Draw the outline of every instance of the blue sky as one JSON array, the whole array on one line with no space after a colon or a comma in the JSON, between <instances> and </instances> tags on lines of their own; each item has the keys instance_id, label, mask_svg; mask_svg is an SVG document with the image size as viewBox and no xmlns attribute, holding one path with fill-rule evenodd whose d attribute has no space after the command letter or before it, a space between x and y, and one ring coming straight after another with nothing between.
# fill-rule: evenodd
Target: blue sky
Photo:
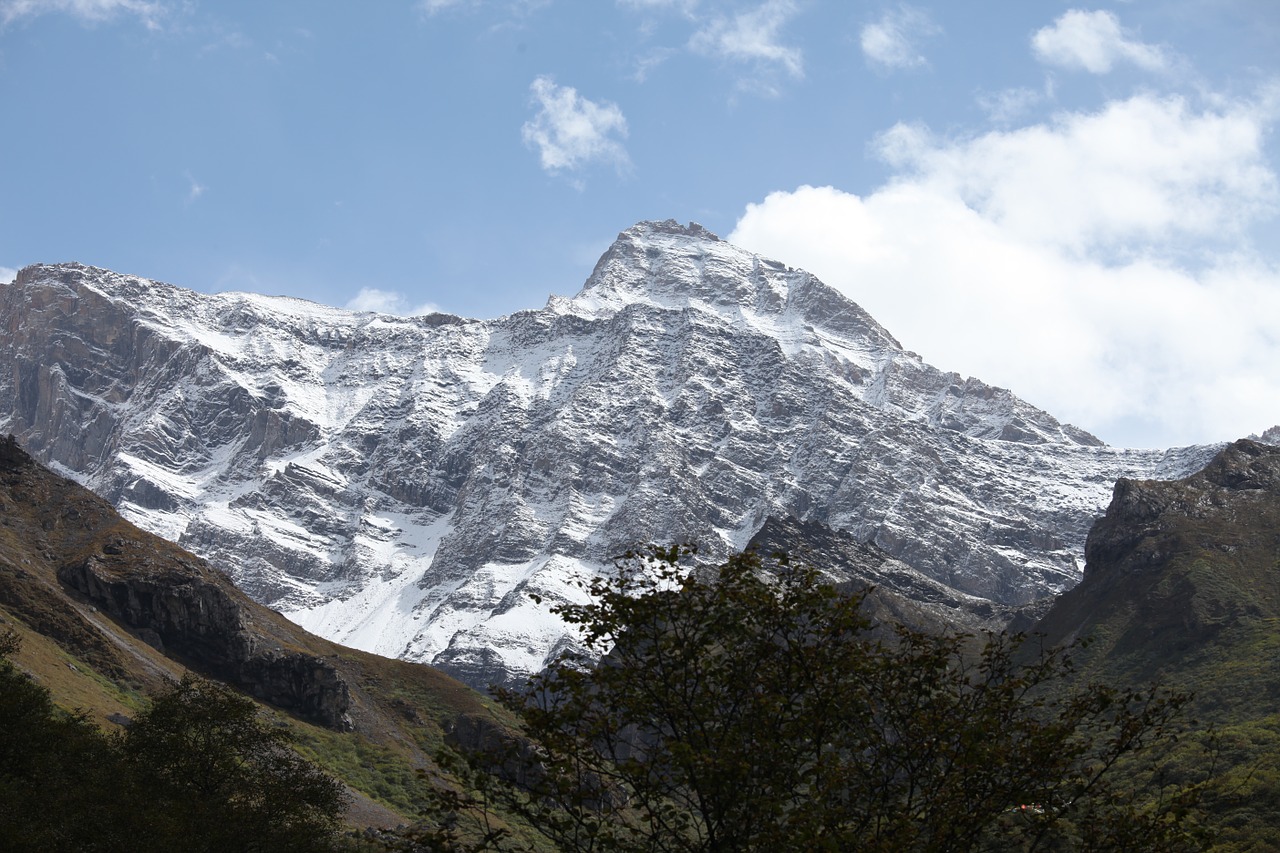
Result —
<instances>
[{"instance_id":1,"label":"blue sky","mask_svg":"<svg viewBox=\"0 0 1280 853\"><path fill-rule=\"evenodd\" d=\"M851 0L415 0L200 3L195 0L0 0L0 280L27 263L75 260L207 291L238 289L404 313L432 307L471 317L494 317L575 292L616 233L641 219L693 220L740 244L809 270L850 295L928 362L1000 385L1113 443L1152 446L1232 439L1280 423L1280 8L1274 0L1136 0L1086 5L1058 2L859 2Z\"/></svg>"}]
</instances>

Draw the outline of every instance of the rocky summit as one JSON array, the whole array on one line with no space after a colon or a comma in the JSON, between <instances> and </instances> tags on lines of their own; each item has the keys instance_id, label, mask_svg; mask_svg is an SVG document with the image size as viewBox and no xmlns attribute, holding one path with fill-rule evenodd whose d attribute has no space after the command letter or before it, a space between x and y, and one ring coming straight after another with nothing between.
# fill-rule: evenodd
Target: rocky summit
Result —
<instances>
[{"instance_id":1,"label":"rocky summit","mask_svg":"<svg viewBox=\"0 0 1280 853\"><path fill-rule=\"evenodd\" d=\"M577 295L491 321L441 314L400 318L243 293L204 294L77 264L30 266L0 290L0 425L36 457L100 493L140 526L180 543L228 573L249 594L323 636L363 649L435 664L477 685L535 671L570 639L551 606L583 596L579 580L610 568L614 556L638 543L694 541L709 561L745 546L770 517L815 523L875 547L919 577L1000 605L1018 605L1072 587L1080 578L1085 535L1118 478L1175 478L1199 469L1217 447L1162 451L1115 449L998 388L927 365L854 303L805 272L734 247L699 227L668 222L639 224L620 234Z\"/></svg>"}]
</instances>

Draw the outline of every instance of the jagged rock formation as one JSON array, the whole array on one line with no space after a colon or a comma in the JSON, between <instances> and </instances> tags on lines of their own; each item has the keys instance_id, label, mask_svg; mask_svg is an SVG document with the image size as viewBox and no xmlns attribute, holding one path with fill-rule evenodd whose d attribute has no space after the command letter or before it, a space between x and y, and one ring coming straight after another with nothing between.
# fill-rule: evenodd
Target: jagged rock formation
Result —
<instances>
[{"instance_id":1,"label":"jagged rock formation","mask_svg":"<svg viewBox=\"0 0 1280 853\"><path fill-rule=\"evenodd\" d=\"M1151 679L1186 654L1200 654L1234 633L1259 631L1280 638L1272 626L1280 616L1280 447L1245 439L1225 447L1201 472L1177 481L1118 480L1107 513L1091 528L1086 547L1087 562L1083 582L1059 598L1036 628L1057 644L1087 635L1095 640L1090 656L1124 667L1128 676Z\"/></svg>"},{"instance_id":2,"label":"jagged rock formation","mask_svg":"<svg viewBox=\"0 0 1280 853\"><path fill-rule=\"evenodd\" d=\"M735 248L696 226L644 222L620 234L578 295L488 322L437 315L403 318L342 311L291 299L238 294L205 295L76 264L28 267L0 291L0 427L15 433L36 456L90 486L141 526L180 542L228 572L244 590L325 636L380 653L435 663L477 684L537 669L566 639L549 606L582 595L573 578L608 569L612 556L637 543L696 541L710 560L744 546L771 515L818 522L875 545L928 578L971 596L1013 606L1068 588L1078 581L1083 537L1117 477L1177 477L1199 467L1213 449L1116 450L1000 389L925 365L856 305L806 273Z\"/></svg>"},{"instance_id":3,"label":"jagged rock formation","mask_svg":"<svg viewBox=\"0 0 1280 853\"><path fill-rule=\"evenodd\" d=\"M272 644L264 644L247 623L244 603L235 599L226 585L211 580L208 568L193 561L160 561L147 552L147 543L118 537L106 544L100 556L93 556L59 567L57 577L65 585L120 622L134 629L145 642L241 689L259 699L326 726L342 730L351 729L349 687L331 663L314 655L287 651Z\"/></svg>"}]
</instances>

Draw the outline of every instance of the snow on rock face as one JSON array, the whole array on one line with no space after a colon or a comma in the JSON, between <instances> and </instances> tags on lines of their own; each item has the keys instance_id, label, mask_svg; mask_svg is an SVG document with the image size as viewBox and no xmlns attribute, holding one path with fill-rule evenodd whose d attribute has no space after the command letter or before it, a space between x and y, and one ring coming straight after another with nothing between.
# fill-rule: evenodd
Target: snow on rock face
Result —
<instances>
[{"instance_id":1,"label":"snow on rock face","mask_svg":"<svg viewBox=\"0 0 1280 853\"><path fill-rule=\"evenodd\" d=\"M860 308L807 273L735 248L695 225L641 223L619 235L578 295L488 322L440 315L406 318L343 311L298 300L232 293L209 296L77 264L29 267L0 291L2 422L33 454L111 499L128 518L205 556L253 596L328 638L380 653L435 663L478 685L531 672L567 641L551 605L583 596L576 581L607 569L613 556L638 543L695 541L712 560L744 546L769 516L789 515L845 529L957 590L1013 605L1075 585L1087 528L1107 502L1114 479L1181 476L1199 468L1216 448L1150 451L1114 449L997 388L925 365Z\"/></svg>"}]
</instances>

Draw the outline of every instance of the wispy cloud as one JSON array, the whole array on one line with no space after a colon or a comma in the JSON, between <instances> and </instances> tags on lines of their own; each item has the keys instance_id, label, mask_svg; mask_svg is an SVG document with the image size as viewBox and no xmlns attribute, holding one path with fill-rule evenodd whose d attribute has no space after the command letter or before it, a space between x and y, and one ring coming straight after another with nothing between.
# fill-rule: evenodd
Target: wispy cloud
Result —
<instances>
[{"instance_id":1,"label":"wispy cloud","mask_svg":"<svg viewBox=\"0 0 1280 853\"><path fill-rule=\"evenodd\" d=\"M1278 115L1266 98L1234 102L1214 95L1199 107L1184 99L1139 95L1091 111L1060 114L1053 121L963 138L938 137L924 127L899 125L881 137L878 150L894 170L893 180L864 197L823 186L776 193L746 210L730 240L806 267L862 304L905 343L936 364L1012 388L1023 397L1116 443L1149 436L1166 445L1233 438L1275 424L1280 393L1280 338L1274 328L1280 313L1280 268L1251 242L1250 227L1273 220L1280 200L1280 182L1262 146Z\"/></svg>"},{"instance_id":2,"label":"wispy cloud","mask_svg":"<svg viewBox=\"0 0 1280 853\"><path fill-rule=\"evenodd\" d=\"M452 8L466 8L479 6L482 0L419 0L415 7L423 14L431 16Z\"/></svg>"},{"instance_id":3,"label":"wispy cloud","mask_svg":"<svg viewBox=\"0 0 1280 853\"><path fill-rule=\"evenodd\" d=\"M1094 74L1107 74L1119 63L1129 63L1149 71L1162 71L1170 66L1169 58L1162 48L1135 40L1122 28L1118 17L1110 11L1086 11L1074 9L1065 13L1052 24L1037 31L1031 41L1034 54L1041 62L1066 69L1087 71Z\"/></svg>"},{"instance_id":4,"label":"wispy cloud","mask_svg":"<svg viewBox=\"0 0 1280 853\"><path fill-rule=\"evenodd\" d=\"M121 14L135 16L149 29L159 29L162 21L168 11L165 4L151 0L0 0L0 26L7 25L19 19L54 13L68 14L88 24L100 23Z\"/></svg>"},{"instance_id":5,"label":"wispy cloud","mask_svg":"<svg viewBox=\"0 0 1280 853\"><path fill-rule=\"evenodd\" d=\"M678 52L671 48L656 48L635 60L634 70L630 78L638 83L643 83L652 71L662 65Z\"/></svg>"},{"instance_id":6,"label":"wispy cloud","mask_svg":"<svg viewBox=\"0 0 1280 853\"><path fill-rule=\"evenodd\" d=\"M0 266L0 284L11 283L16 278L17 270L13 268Z\"/></svg>"},{"instance_id":7,"label":"wispy cloud","mask_svg":"<svg viewBox=\"0 0 1280 853\"><path fill-rule=\"evenodd\" d=\"M992 94L981 94L977 100L978 104L987 114L991 121L1000 125L1005 125L1023 117L1031 109L1052 96L1052 87L1047 85L1045 91L1022 87L1011 88Z\"/></svg>"},{"instance_id":8,"label":"wispy cloud","mask_svg":"<svg viewBox=\"0 0 1280 853\"><path fill-rule=\"evenodd\" d=\"M402 293L365 287L360 290L358 294L346 303L345 308L362 312L372 312L402 316L416 316L440 312L438 306L431 302L421 303L415 306Z\"/></svg>"},{"instance_id":9,"label":"wispy cloud","mask_svg":"<svg viewBox=\"0 0 1280 853\"><path fill-rule=\"evenodd\" d=\"M630 168L630 160L621 141L628 135L626 119L617 105L606 101L595 102L582 97L573 87L557 85L550 76L538 76L531 85L532 102L539 108L536 115L522 126L522 137L526 145L537 151L542 168L553 174L578 171L596 162L611 165L621 173Z\"/></svg>"},{"instance_id":10,"label":"wispy cloud","mask_svg":"<svg viewBox=\"0 0 1280 853\"><path fill-rule=\"evenodd\" d=\"M689 35L678 45L674 42L646 49L639 54L632 79L643 83L652 71L680 52L687 52L719 62L731 70L738 90L769 96L780 95L784 81L804 79L805 73L803 49L784 38L782 30L800 11L799 0L764 0L746 9L741 2L707 2L703 0L614 0L619 8L642 13L640 31L642 39L647 40L660 30L659 21L676 17L689 27Z\"/></svg>"},{"instance_id":11,"label":"wispy cloud","mask_svg":"<svg viewBox=\"0 0 1280 853\"><path fill-rule=\"evenodd\" d=\"M492 9L496 8L505 18L499 26L509 25L551 4L553 0L477 0L417 0L413 7L423 18L430 18L445 12L477 10L484 8Z\"/></svg>"},{"instance_id":12,"label":"wispy cloud","mask_svg":"<svg viewBox=\"0 0 1280 853\"><path fill-rule=\"evenodd\" d=\"M740 78L740 87L756 89L769 94L776 94L777 88L769 79L770 75L782 74L795 80L804 77L803 54L799 48L781 43L780 30L799 12L795 0L767 0L757 7L730 15L718 15L711 18L691 37L688 46L694 52L729 62L751 65L756 72L753 76Z\"/></svg>"},{"instance_id":13,"label":"wispy cloud","mask_svg":"<svg viewBox=\"0 0 1280 853\"><path fill-rule=\"evenodd\" d=\"M699 6L699 0L616 0L619 7L643 10L677 11L686 14L691 14Z\"/></svg>"},{"instance_id":14,"label":"wispy cloud","mask_svg":"<svg viewBox=\"0 0 1280 853\"><path fill-rule=\"evenodd\" d=\"M885 72L925 66L929 63L918 47L920 41L938 34L941 30L925 11L904 5L897 9L886 12L879 20L865 25L860 32L860 46L867 62L874 69Z\"/></svg>"}]
</instances>

